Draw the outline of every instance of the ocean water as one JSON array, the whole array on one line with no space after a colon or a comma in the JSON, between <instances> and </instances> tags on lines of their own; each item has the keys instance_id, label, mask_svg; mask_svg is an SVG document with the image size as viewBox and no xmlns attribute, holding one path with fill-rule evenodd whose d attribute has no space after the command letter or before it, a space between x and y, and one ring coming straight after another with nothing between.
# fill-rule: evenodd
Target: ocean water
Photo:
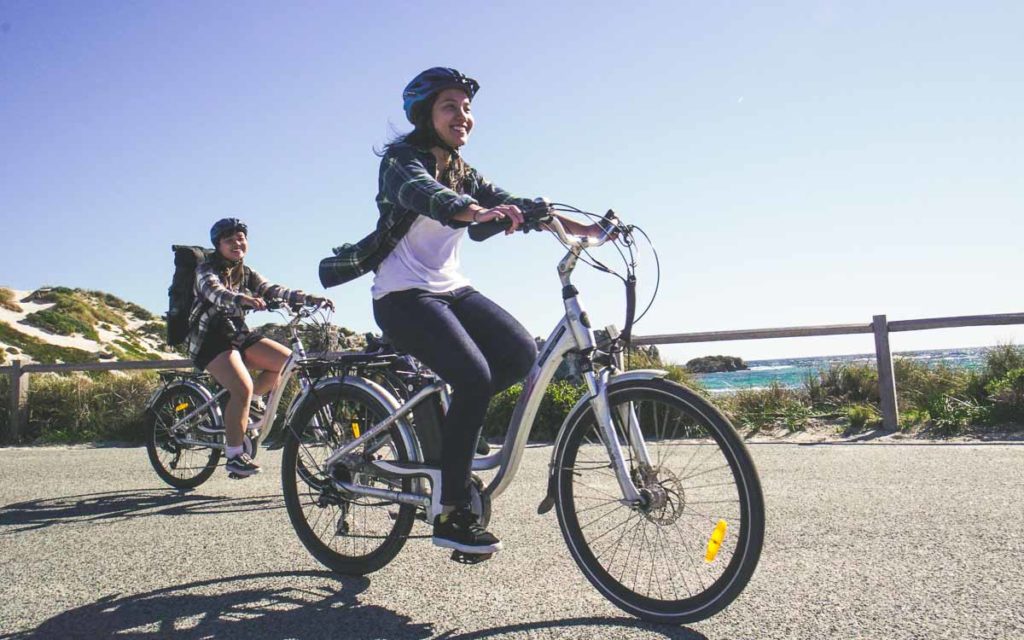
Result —
<instances>
[{"instance_id":1,"label":"ocean water","mask_svg":"<svg viewBox=\"0 0 1024 640\"><path fill-rule=\"evenodd\" d=\"M767 387L774 382L789 388L798 388L803 386L806 377L835 364L850 363L876 364L875 353L855 355L827 356L785 359L747 361L750 370L698 375L698 379L710 392L724 392L742 389L754 389ZM973 369L984 365L984 358L987 348L942 349L894 353L893 357L908 358L934 365L943 364L952 367Z\"/></svg>"}]
</instances>

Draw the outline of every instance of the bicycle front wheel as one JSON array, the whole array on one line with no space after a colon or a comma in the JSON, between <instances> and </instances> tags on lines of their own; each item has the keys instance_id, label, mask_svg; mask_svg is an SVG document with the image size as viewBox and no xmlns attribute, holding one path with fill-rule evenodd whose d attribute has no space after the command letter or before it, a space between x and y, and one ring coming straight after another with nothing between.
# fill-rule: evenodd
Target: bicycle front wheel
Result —
<instances>
[{"instance_id":1,"label":"bicycle front wheel","mask_svg":"<svg viewBox=\"0 0 1024 640\"><path fill-rule=\"evenodd\" d=\"M389 412L381 403L361 389L339 383L318 391L306 401L289 424L282 459L282 481L287 512L294 529L307 550L321 563L338 573L360 575L380 569L393 559L405 544L415 516L415 507L377 498L354 495L337 488L331 480L339 479L356 484L396 491L412 492L412 480L387 478L363 471L354 472L339 466L331 478L323 464L333 451L387 417ZM366 462L373 460L409 461L408 452L395 426L353 452L353 457Z\"/></svg>"},{"instance_id":2,"label":"bicycle front wheel","mask_svg":"<svg viewBox=\"0 0 1024 640\"><path fill-rule=\"evenodd\" d=\"M180 384L174 384L163 391L147 414L147 452L152 465L159 477L175 488L190 489L202 484L214 473L221 456L221 449L180 443L181 439L199 440L201 436L198 427L202 425L212 428L217 424L215 412L212 406L195 416L190 421L175 428L174 425L204 404L206 400L193 388Z\"/></svg>"},{"instance_id":3,"label":"bicycle front wheel","mask_svg":"<svg viewBox=\"0 0 1024 640\"><path fill-rule=\"evenodd\" d=\"M641 491L641 505L625 504L600 428L588 403L570 418L557 458L557 510L559 523L570 552L589 581L616 606L643 619L666 623L688 623L710 617L730 604L746 586L758 562L764 535L764 506L760 484L753 461L731 424L718 410L694 392L670 381L655 379L612 384L608 393L617 436L634 483ZM629 422L639 423L644 443L630 443ZM643 464L635 453L644 446L650 465Z\"/></svg>"}]
</instances>

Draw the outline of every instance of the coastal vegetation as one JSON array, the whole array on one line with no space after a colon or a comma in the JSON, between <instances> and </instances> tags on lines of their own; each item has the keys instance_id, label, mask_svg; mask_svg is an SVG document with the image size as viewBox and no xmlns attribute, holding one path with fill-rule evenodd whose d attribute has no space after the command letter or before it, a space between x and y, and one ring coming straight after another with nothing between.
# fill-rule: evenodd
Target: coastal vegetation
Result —
<instances>
[{"instance_id":1,"label":"coastal vegetation","mask_svg":"<svg viewBox=\"0 0 1024 640\"><path fill-rule=\"evenodd\" d=\"M946 437L970 433L978 436L993 431L1020 431L1024 422L1024 348L1005 345L990 349L983 367L974 371L925 364L907 359L895 360L901 429L927 436ZM110 440L143 442L144 404L159 381L153 372L111 373L41 374L33 375L28 397L29 427L22 440L32 443L65 443ZM880 426L876 372L869 364L839 364L808 377L801 388L786 388L776 383L762 389L743 390L709 396L731 419L745 437L779 431L790 433L814 429L849 434ZM584 394L584 387L570 377L552 383L541 404L531 440L550 442L568 412ZM502 438L523 385L515 385L494 398L484 424L485 438ZM682 366L662 363L655 352L646 351L630 357L631 368L668 368L671 378L703 392L696 377ZM8 376L0 376L0 397L7 396ZM0 424L7 422L7 403L0 403Z\"/></svg>"},{"instance_id":2,"label":"coastal vegetation","mask_svg":"<svg viewBox=\"0 0 1024 640\"><path fill-rule=\"evenodd\" d=\"M165 333L165 323L144 308L104 292L64 287L43 287L28 294L20 302L44 305L35 311L18 303L16 291L0 286L0 306L21 315L5 323L0 320L0 343L6 355L0 356L0 363L20 354L21 359L42 363L76 363L100 360L148 360L158 356ZM59 345L47 340L48 335L72 338ZM25 326L41 330L30 334L23 330ZM99 349L87 347L89 341L99 344Z\"/></svg>"},{"instance_id":3,"label":"coastal vegetation","mask_svg":"<svg viewBox=\"0 0 1024 640\"><path fill-rule=\"evenodd\" d=\"M656 347L642 347L624 354L626 369L667 369L669 378L705 394L726 413L745 437L768 433L778 434L811 431L850 434L880 426L877 373L873 365L856 362L837 364L808 376L800 387L789 388L775 382L764 388L713 394L702 388L699 377L689 367L663 361ZM983 367L970 370L900 358L894 359L901 429L921 435L942 437L1024 429L1024 348L1002 344L988 350ZM21 434L24 443L67 443L112 440L142 443L145 402L159 381L153 372L109 373L33 374L28 395L29 428ZM147 323L107 345L108 353L98 354L49 344L0 322L0 340L9 346L0 359L23 353L39 362L90 362L100 358L151 359L138 335L163 336L164 324L151 316ZM93 327L125 326L124 311L138 315L131 304L97 292L58 288L42 292L50 302L64 300L64 308L77 311L76 320ZM530 440L550 441L568 413L586 390L571 367L563 367L542 401ZM306 327L302 338L310 351L363 348L366 338L342 327ZM495 396L485 420L484 436L491 439L503 437L523 385L517 385ZM101 302L106 311L84 313L74 301ZM279 340L286 340L283 327L268 325L265 330ZM8 376L0 374L0 398L7 398ZM6 427L8 406L0 402L0 426ZM279 421L296 389L292 388L282 405Z\"/></svg>"},{"instance_id":4,"label":"coastal vegetation","mask_svg":"<svg viewBox=\"0 0 1024 640\"><path fill-rule=\"evenodd\" d=\"M87 351L71 347L64 347L51 344L32 336L22 333L5 322L0 321L0 341L25 354L40 363L54 363L58 361L69 363L91 362L97 360L97 356Z\"/></svg>"},{"instance_id":5,"label":"coastal vegetation","mask_svg":"<svg viewBox=\"0 0 1024 640\"><path fill-rule=\"evenodd\" d=\"M986 352L984 365L976 370L928 364L908 358L894 358L900 428L904 431L940 437L1024 430L1024 348L1012 345L999 345ZM715 395L714 399L747 434L768 430L784 429L789 432L822 428L848 434L880 426L881 420L877 370L871 364L843 363L807 376L801 388L789 389L774 383L766 388Z\"/></svg>"},{"instance_id":6,"label":"coastal vegetation","mask_svg":"<svg viewBox=\"0 0 1024 640\"><path fill-rule=\"evenodd\" d=\"M91 292L63 287L45 288L33 293L32 302L53 303L50 307L27 315L24 320L26 324L60 335L68 336L78 334L95 341L99 342L98 325L104 323L124 328L126 324L126 317L118 310L127 304L113 296L99 292ZM121 303L116 307L109 303L111 299Z\"/></svg>"},{"instance_id":7,"label":"coastal vegetation","mask_svg":"<svg viewBox=\"0 0 1024 640\"><path fill-rule=\"evenodd\" d=\"M10 289L5 287L0 287L0 308L2 308L19 313L23 310L21 306L16 301L14 292Z\"/></svg>"}]
</instances>

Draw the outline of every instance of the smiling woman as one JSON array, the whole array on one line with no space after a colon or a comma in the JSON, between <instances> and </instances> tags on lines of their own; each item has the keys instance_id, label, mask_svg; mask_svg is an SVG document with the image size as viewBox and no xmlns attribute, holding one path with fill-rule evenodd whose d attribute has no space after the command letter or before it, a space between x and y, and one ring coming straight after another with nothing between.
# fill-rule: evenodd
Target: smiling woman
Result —
<instances>
[{"instance_id":1,"label":"smiling woman","mask_svg":"<svg viewBox=\"0 0 1024 640\"><path fill-rule=\"evenodd\" d=\"M490 554L502 548L499 540L484 529L469 506L472 460L489 401L494 394L510 387L528 372L537 350L531 334L510 314L473 288L461 271L460 246L468 224L508 219L510 235L524 220L521 209L548 208L544 201L516 197L488 182L462 159L460 150L467 142L476 122L470 106L480 84L452 68L433 67L417 75L403 90L403 109L414 129L387 144L381 156L377 201L379 216L376 230L360 242L335 249L336 256L321 262L321 282L326 286L337 285L372 270L376 272L372 287L374 319L395 346L418 359L452 386L453 394L442 427L440 501L445 511L434 520L433 544L470 554ZM596 225L583 225L555 213L568 233L596 237L604 232Z\"/></svg>"}]
</instances>

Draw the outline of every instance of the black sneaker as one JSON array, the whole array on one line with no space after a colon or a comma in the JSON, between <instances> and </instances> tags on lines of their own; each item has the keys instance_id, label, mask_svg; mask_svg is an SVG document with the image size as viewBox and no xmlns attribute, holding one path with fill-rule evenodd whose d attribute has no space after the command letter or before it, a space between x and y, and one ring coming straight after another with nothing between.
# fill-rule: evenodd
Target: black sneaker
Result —
<instances>
[{"instance_id":1,"label":"black sneaker","mask_svg":"<svg viewBox=\"0 0 1024 640\"><path fill-rule=\"evenodd\" d=\"M490 554L502 549L502 544L495 536L488 532L479 524L478 517L467 507L462 507L448 514L438 516L434 523L433 534L433 545L448 548L471 554Z\"/></svg>"},{"instance_id":2,"label":"black sneaker","mask_svg":"<svg viewBox=\"0 0 1024 640\"><path fill-rule=\"evenodd\" d=\"M261 472L260 466L253 461L249 454L243 452L237 456L229 458L226 463L225 468L228 473L241 477L247 477Z\"/></svg>"}]
</instances>

